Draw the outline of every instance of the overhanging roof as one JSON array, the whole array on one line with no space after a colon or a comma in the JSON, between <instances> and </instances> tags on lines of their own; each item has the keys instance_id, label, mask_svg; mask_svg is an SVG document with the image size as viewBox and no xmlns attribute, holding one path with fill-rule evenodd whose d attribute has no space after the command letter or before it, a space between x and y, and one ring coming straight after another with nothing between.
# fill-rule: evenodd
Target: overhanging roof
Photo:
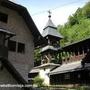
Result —
<instances>
[{"instance_id":1,"label":"overhanging roof","mask_svg":"<svg viewBox=\"0 0 90 90\"><path fill-rule=\"evenodd\" d=\"M11 37L15 36L15 33L9 31L4 29L0 28L0 32L4 33L7 37L5 37L5 40L10 38Z\"/></svg>"},{"instance_id":2,"label":"overhanging roof","mask_svg":"<svg viewBox=\"0 0 90 90\"><path fill-rule=\"evenodd\" d=\"M45 37L50 35L58 38L63 38L62 34L61 36L60 34L56 29L49 26L49 28L48 26L46 30L43 30L42 36Z\"/></svg>"},{"instance_id":3,"label":"overhanging roof","mask_svg":"<svg viewBox=\"0 0 90 90\"><path fill-rule=\"evenodd\" d=\"M56 51L60 50L60 47L56 47L48 45L46 46L41 49L41 53L49 50L52 50L56 52Z\"/></svg>"},{"instance_id":4,"label":"overhanging roof","mask_svg":"<svg viewBox=\"0 0 90 90\"><path fill-rule=\"evenodd\" d=\"M59 66L60 66L60 64L48 63L44 64L43 64L34 68L38 69L49 68L53 68Z\"/></svg>"},{"instance_id":5,"label":"overhanging roof","mask_svg":"<svg viewBox=\"0 0 90 90\"><path fill-rule=\"evenodd\" d=\"M9 35L15 35L15 34L7 30L0 28L0 32L5 33Z\"/></svg>"},{"instance_id":6,"label":"overhanging roof","mask_svg":"<svg viewBox=\"0 0 90 90\"><path fill-rule=\"evenodd\" d=\"M59 64L49 63L45 64L43 64L39 66L35 67L29 72L30 74L35 73L39 73L40 71L40 69L49 68L51 69L56 67L61 66Z\"/></svg>"},{"instance_id":7,"label":"overhanging roof","mask_svg":"<svg viewBox=\"0 0 90 90\"><path fill-rule=\"evenodd\" d=\"M24 7L20 5L7 0L0 0L0 5L1 5L8 8L12 9L16 11L22 16L24 20L31 32L34 37L34 42L35 46L37 46L43 44L45 40L44 39L41 35L37 28L30 15L27 9Z\"/></svg>"},{"instance_id":8,"label":"overhanging roof","mask_svg":"<svg viewBox=\"0 0 90 90\"><path fill-rule=\"evenodd\" d=\"M29 73L39 73L39 70L41 69L37 68L33 68Z\"/></svg>"},{"instance_id":9,"label":"overhanging roof","mask_svg":"<svg viewBox=\"0 0 90 90\"><path fill-rule=\"evenodd\" d=\"M57 31L57 29L50 18L49 19L44 29L43 30L42 36L44 37L49 36L49 35L60 39L64 37Z\"/></svg>"},{"instance_id":10,"label":"overhanging roof","mask_svg":"<svg viewBox=\"0 0 90 90\"><path fill-rule=\"evenodd\" d=\"M90 37L84 39L83 40L77 41L73 43L67 45L61 48L64 50L71 50L73 47L74 49L78 47L78 48L84 46L82 45L86 46L90 46L89 43L90 45L89 41L90 43Z\"/></svg>"},{"instance_id":11,"label":"overhanging roof","mask_svg":"<svg viewBox=\"0 0 90 90\"><path fill-rule=\"evenodd\" d=\"M82 66L81 61L76 61L71 63L65 64L64 64L50 72L50 75L58 74L70 72L82 69Z\"/></svg>"}]
</instances>

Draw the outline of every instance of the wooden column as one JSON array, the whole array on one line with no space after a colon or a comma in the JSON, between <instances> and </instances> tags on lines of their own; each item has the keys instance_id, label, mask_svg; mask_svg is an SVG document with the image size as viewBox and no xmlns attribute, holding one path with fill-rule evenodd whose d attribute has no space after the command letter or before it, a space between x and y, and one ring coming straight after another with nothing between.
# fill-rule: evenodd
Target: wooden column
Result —
<instances>
[{"instance_id":1,"label":"wooden column","mask_svg":"<svg viewBox=\"0 0 90 90\"><path fill-rule=\"evenodd\" d=\"M70 62L72 55L71 56L71 51L67 52L69 53L69 62Z\"/></svg>"},{"instance_id":2,"label":"wooden column","mask_svg":"<svg viewBox=\"0 0 90 90\"><path fill-rule=\"evenodd\" d=\"M59 55L59 63L62 64L62 57L61 59L62 56L60 52Z\"/></svg>"},{"instance_id":3,"label":"wooden column","mask_svg":"<svg viewBox=\"0 0 90 90\"><path fill-rule=\"evenodd\" d=\"M67 63L67 51L65 51L65 63Z\"/></svg>"},{"instance_id":4,"label":"wooden column","mask_svg":"<svg viewBox=\"0 0 90 90\"><path fill-rule=\"evenodd\" d=\"M82 57L86 56L85 55L84 51L84 47L82 47Z\"/></svg>"},{"instance_id":5,"label":"wooden column","mask_svg":"<svg viewBox=\"0 0 90 90\"><path fill-rule=\"evenodd\" d=\"M76 56L75 53L75 49L73 49L73 60L71 61L75 61Z\"/></svg>"},{"instance_id":6,"label":"wooden column","mask_svg":"<svg viewBox=\"0 0 90 90\"><path fill-rule=\"evenodd\" d=\"M80 55L79 51L79 47L77 47L77 56L76 60L80 60L79 54Z\"/></svg>"}]
</instances>

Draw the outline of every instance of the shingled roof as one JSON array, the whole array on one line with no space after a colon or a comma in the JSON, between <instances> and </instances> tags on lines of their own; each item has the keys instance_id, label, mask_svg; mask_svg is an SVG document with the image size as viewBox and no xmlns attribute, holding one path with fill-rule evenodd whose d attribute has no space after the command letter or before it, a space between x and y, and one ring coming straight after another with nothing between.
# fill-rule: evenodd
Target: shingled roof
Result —
<instances>
[{"instance_id":1,"label":"shingled roof","mask_svg":"<svg viewBox=\"0 0 90 90\"><path fill-rule=\"evenodd\" d=\"M81 70L82 68L81 60L79 61L73 62L66 64L64 64L50 72L50 75L59 74L63 73L70 72L78 70Z\"/></svg>"},{"instance_id":2,"label":"shingled roof","mask_svg":"<svg viewBox=\"0 0 90 90\"><path fill-rule=\"evenodd\" d=\"M61 39L62 38L64 37L58 32L56 27L53 23L50 17L49 18L49 19L44 29L43 30L42 36L45 37L51 35L49 36L53 36Z\"/></svg>"}]
</instances>

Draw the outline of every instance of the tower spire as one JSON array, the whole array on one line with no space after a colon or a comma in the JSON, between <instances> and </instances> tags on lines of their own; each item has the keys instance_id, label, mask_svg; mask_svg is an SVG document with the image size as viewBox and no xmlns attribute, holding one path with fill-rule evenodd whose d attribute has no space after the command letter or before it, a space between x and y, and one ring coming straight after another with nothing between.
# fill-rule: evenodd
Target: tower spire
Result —
<instances>
[{"instance_id":1,"label":"tower spire","mask_svg":"<svg viewBox=\"0 0 90 90\"><path fill-rule=\"evenodd\" d=\"M48 16L50 20L51 16L51 11L50 10L48 11L49 15L50 16Z\"/></svg>"}]
</instances>

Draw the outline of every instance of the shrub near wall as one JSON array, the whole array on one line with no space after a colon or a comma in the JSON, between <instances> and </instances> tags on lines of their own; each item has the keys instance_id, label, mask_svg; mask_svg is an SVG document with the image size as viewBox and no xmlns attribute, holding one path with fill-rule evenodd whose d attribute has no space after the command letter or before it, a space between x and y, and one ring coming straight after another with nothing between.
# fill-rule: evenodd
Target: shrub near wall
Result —
<instances>
[{"instance_id":1,"label":"shrub near wall","mask_svg":"<svg viewBox=\"0 0 90 90\"><path fill-rule=\"evenodd\" d=\"M34 80L34 85L37 85L37 87L43 87L44 86L43 81L44 83L44 79L40 78L39 75L35 77Z\"/></svg>"}]
</instances>

